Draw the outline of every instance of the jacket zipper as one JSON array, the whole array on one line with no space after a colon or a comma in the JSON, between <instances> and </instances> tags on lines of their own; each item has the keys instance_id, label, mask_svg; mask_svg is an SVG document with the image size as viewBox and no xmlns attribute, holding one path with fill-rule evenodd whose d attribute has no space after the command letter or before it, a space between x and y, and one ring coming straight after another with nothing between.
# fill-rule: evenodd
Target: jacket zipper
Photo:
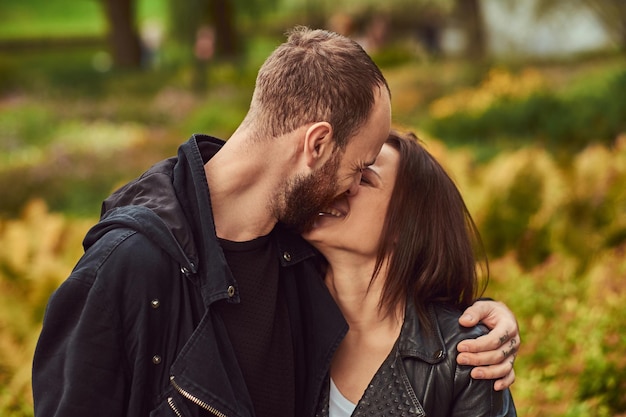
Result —
<instances>
[{"instance_id":1,"label":"jacket zipper","mask_svg":"<svg viewBox=\"0 0 626 417\"><path fill-rule=\"evenodd\" d=\"M178 417L183 417L181 413L178 408L174 402L172 397L168 397L167 402L170 407L176 415Z\"/></svg>"},{"instance_id":2,"label":"jacket zipper","mask_svg":"<svg viewBox=\"0 0 626 417\"><path fill-rule=\"evenodd\" d=\"M226 415L213 407L194 396L180 387L174 380L174 376L170 376L170 381L172 385L183 397L192 402L198 406L208 411L218 417L227 417ZM168 399L168 403L175 413L180 417L182 417L178 409L174 403L172 399Z\"/></svg>"}]
</instances>

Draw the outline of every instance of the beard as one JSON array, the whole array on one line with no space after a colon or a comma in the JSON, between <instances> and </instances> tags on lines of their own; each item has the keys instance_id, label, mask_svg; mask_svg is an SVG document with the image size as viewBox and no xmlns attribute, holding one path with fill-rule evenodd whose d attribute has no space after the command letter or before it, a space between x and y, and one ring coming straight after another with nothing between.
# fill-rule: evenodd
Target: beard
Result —
<instances>
[{"instance_id":1,"label":"beard","mask_svg":"<svg viewBox=\"0 0 626 417\"><path fill-rule=\"evenodd\" d=\"M291 227L300 233L310 229L319 213L323 208L327 207L335 200L338 188L337 183L337 172L340 164L341 156L340 151L336 151L334 155L321 168L307 176L298 177L286 184L283 196L284 205L282 213L278 216L278 220Z\"/></svg>"}]
</instances>

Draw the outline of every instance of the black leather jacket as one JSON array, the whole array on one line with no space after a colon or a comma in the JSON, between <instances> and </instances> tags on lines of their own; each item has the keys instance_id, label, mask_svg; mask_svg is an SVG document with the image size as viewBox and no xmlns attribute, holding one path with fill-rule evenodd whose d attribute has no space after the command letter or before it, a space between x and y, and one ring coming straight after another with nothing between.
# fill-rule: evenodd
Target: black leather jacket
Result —
<instances>
[{"instance_id":1,"label":"black leather jacket","mask_svg":"<svg viewBox=\"0 0 626 417\"><path fill-rule=\"evenodd\" d=\"M237 287L215 234L208 187L203 165L224 143L217 139L197 134L179 148L178 157L162 161L112 195L103 205L101 221L89 231L84 241L85 253L69 277L50 298L33 363L33 392L36 417L149 417L205 416L250 417L255 415L248 392L221 318L210 306L217 300L239 303ZM347 330L347 324L325 286L316 267L314 250L299 237L278 225L271 234L279 246L280 282L286 294L293 339L295 370L296 413L297 417L312 415L334 350Z\"/></svg>"},{"instance_id":2,"label":"black leather jacket","mask_svg":"<svg viewBox=\"0 0 626 417\"><path fill-rule=\"evenodd\" d=\"M456 346L461 340L478 337L486 333L487 329L482 326L466 328L459 325L460 312L440 305L430 307L431 322L436 324L434 335L429 335L419 322L413 305L409 303L406 310L405 319L400 336L390 354L375 375L358 404L352 416L414 416L441 417L516 416L516 410L509 390L495 392L492 380L475 380L470 377L471 366L459 366L456 362L457 351ZM319 400L317 416L328 417L328 383Z\"/></svg>"}]
</instances>

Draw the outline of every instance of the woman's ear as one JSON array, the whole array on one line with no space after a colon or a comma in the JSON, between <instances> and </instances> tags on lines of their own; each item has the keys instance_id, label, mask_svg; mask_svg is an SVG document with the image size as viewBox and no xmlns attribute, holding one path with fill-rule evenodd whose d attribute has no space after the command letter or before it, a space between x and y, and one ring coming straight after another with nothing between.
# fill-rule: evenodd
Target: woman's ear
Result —
<instances>
[{"instance_id":1,"label":"woman's ear","mask_svg":"<svg viewBox=\"0 0 626 417\"><path fill-rule=\"evenodd\" d=\"M308 166L313 170L321 167L332 155L336 145L333 135L333 129L329 122L316 122L309 127L305 133L304 146L305 159Z\"/></svg>"}]
</instances>

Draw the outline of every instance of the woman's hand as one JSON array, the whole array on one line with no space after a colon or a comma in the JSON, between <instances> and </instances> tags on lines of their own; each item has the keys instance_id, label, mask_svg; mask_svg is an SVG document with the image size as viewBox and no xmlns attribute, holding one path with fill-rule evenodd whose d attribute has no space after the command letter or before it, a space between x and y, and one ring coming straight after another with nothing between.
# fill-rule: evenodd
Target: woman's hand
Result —
<instances>
[{"instance_id":1,"label":"woman's hand","mask_svg":"<svg viewBox=\"0 0 626 417\"><path fill-rule=\"evenodd\" d=\"M477 366L471 372L472 377L478 379L497 379L494 385L494 389L499 391L507 388L515 381L514 362L521 341L517 322L515 316L505 304L495 301L480 300L468 307L460 318L459 323L466 327L473 326L480 322L490 329L489 333L478 338L465 340L458 344L457 349L460 353L457 357L457 362L462 365L470 365Z\"/></svg>"}]
</instances>

